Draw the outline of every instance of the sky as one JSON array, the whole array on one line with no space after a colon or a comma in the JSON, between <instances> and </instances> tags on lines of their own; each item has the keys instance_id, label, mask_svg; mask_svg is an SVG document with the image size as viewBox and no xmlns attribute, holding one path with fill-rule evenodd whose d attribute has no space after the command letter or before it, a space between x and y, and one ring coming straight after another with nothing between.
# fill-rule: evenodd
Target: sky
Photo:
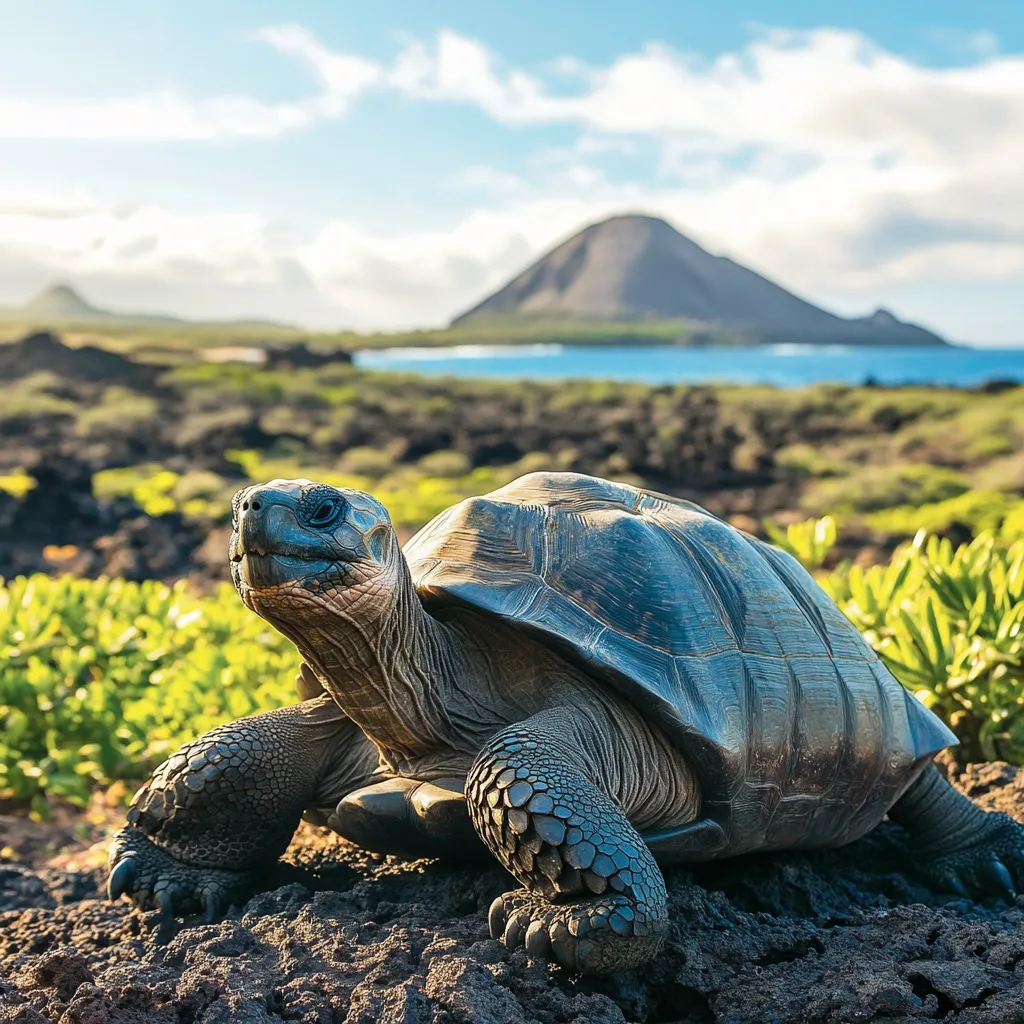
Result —
<instances>
[{"instance_id":1,"label":"sky","mask_svg":"<svg viewBox=\"0 0 1024 1024\"><path fill-rule=\"evenodd\" d=\"M879 305L961 342L1024 345L1024 4L1017 0L862 0L858 3L655 0L471 4L434 0L270 4L262 0L95 2L0 0L0 304L19 304L55 280L69 282L97 305L122 311L169 312L197 319L263 317L323 328L374 330L443 325L580 227L616 212L660 215L711 252L729 256L841 315L866 315Z\"/></svg>"}]
</instances>

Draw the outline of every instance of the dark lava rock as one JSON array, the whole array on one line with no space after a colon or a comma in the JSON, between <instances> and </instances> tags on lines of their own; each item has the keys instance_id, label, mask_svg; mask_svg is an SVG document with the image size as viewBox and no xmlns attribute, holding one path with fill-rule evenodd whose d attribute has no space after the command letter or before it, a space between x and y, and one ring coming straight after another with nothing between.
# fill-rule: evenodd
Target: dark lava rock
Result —
<instances>
[{"instance_id":1,"label":"dark lava rock","mask_svg":"<svg viewBox=\"0 0 1024 1024\"><path fill-rule=\"evenodd\" d=\"M354 362L351 354L344 350L311 348L307 342L297 342L299 343L268 345L265 350L265 368L272 370L289 369L315 369L337 364L350 365Z\"/></svg>"},{"instance_id":2,"label":"dark lava rock","mask_svg":"<svg viewBox=\"0 0 1024 1024\"><path fill-rule=\"evenodd\" d=\"M122 355L93 346L70 347L50 332L32 333L16 343L0 345L0 381L16 380L44 370L67 380L95 382L106 385L115 384L139 388L151 388L157 376L165 367L140 363Z\"/></svg>"},{"instance_id":3,"label":"dark lava rock","mask_svg":"<svg viewBox=\"0 0 1024 1024\"><path fill-rule=\"evenodd\" d=\"M170 921L98 898L99 877L7 866L0 883L0 1021L110 1022L306 1021L339 1024L515 1024L536 1021L552 1024L630 1021L737 1024L940 1020L974 1024L1024 1023L1024 905L979 904L929 891L916 876L899 828L887 825L841 851L739 859L668 874L674 931L661 957L641 970L604 979L576 978L488 938L485 912L492 898L512 884L501 869L398 860L367 854L323 830L302 826L272 887L216 925ZM980 804L1024 817L1024 773L1002 764L972 767L956 782Z\"/></svg>"},{"instance_id":4,"label":"dark lava rock","mask_svg":"<svg viewBox=\"0 0 1024 1024\"><path fill-rule=\"evenodd\" d=\"M9 578L22 574L60 570L86 576L119 576L135 581L153 578L171 580L194 573L203 574L203 566L194 564L193 556L200 552L206 530L175 512L157 517L147 516L128 498L101 503L92 492L92 469L77 459L52 459L30 468L37 485L20 501L0 491L0 577ZM70 551L68 557L56 563L47 558L47 550L55 547ZM224 577L224 544L216 574L212 565L205 574L214 578Z\"/></svg>"}]
</instances>

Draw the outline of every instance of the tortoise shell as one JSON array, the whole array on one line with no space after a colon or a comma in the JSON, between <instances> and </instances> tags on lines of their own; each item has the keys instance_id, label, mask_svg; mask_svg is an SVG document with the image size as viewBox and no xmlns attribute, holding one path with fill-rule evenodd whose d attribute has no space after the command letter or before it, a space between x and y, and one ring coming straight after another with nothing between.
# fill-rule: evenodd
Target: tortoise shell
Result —
<instances>
[{"instance_id":1,"label":"tortoise shell","mask_svg":"<svg viewBox=\"0 0 1024 1024\"><path fill-rule=\"evenodd\" d=\"M405 552L418 591L428 611L457 602L498 616L543 642L630 701L672 738L696 771L702 787L703 814L721 824L729 844L718 856L756 849L829 847L848 842L875 826L934 754L957 741L951 731L892 676L855 628L793 557L736 529L695 504L622 484L572 473L530 473L487 495L466 499L439 515L406 544Z\"/></svg>"}]
</instances>

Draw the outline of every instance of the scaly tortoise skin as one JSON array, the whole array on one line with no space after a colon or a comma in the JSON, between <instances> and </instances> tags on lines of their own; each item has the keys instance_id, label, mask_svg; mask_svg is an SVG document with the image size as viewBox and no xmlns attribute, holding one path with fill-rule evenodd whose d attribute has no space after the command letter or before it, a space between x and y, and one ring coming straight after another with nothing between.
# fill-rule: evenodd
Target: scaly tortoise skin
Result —
<instances>
[{"instance_id":1,"label":"scaly tortoise skin","mask_svg":"<svg viewBox=\"0 0 1024 1024\"><path fill-rule=\"evenodd\" d=\"M604 973L634 967L656 954L668 932L667 895L658 863L694 862L752 851L841 847L891 816L912 833L920 872L952 892L1012 896L1024 876L1024 829L1005 815L985 813L949 786L929 762L956 737L894 679L849 622L796 561L690 503L577 473L534 473L442 512L401 550L385 510L370 494L302 480L277 480L236 494L230 555L233 580L244 602L296 643L304 661L297 683L302 703L219 727L175 753L139 792L111 849L108 891L173 914L204 908L209 919L247 896L286 846L303 812L367 848L404 855L467 857L488 849L524 886L496 899L489 914L491 935L578 972Z\"/></svg>"}]
</instances>

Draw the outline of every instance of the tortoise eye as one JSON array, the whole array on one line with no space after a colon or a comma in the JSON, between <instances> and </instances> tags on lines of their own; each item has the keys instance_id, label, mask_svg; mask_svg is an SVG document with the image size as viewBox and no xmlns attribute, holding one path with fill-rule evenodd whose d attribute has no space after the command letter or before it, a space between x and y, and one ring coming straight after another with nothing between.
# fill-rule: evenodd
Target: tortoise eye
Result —
<instances>
[{"instance_id":1,"label":"tortoise eye","mask_svg":"<svg viewBox=\"0 0 1024 1024\"><path fill-rule=\"evenodd\" d=\"M310 525L317 526L325 526L330 524L337 516L341 508L341 502L332 498L326 498L320 502L308 519Z\"/></svg>"}]
</instances>

